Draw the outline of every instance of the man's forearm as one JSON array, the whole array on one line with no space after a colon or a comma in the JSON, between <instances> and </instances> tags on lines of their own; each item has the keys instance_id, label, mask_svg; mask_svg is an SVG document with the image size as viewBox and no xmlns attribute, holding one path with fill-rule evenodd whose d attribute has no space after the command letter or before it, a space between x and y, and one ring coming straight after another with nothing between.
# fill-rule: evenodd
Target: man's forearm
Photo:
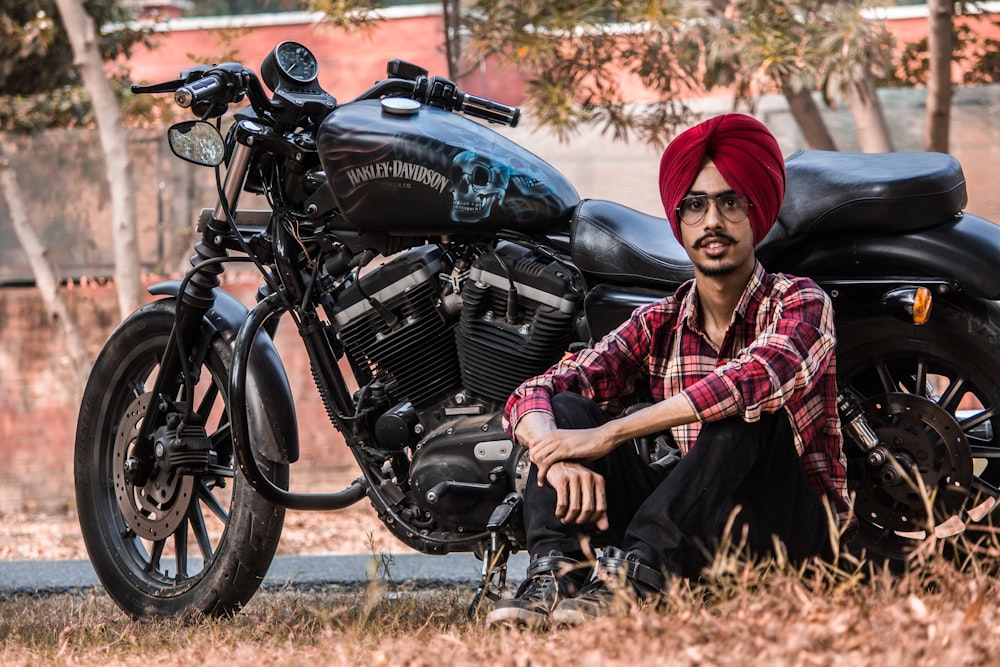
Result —
<instances>
[{"instance_id":1,"label":"man's forearm","mask_svg":"<svg viewBox=\"0 0 1000 667\"><path fill-rule=\"evenodd\" d=\"M687 399L681 395L674 396L625 416L611 420L596 429L602 432L602 436L599 440L611 442L616 446L630 439L661 432L672 427L697 421L697 415ZM530 450L537 443L550 433L557 430L555 419L551 413L540 411L526 413L518 422L513 433L520 444ZM561 459L574 457L569 455L557 457Z\"/></svg>"},{"instance_id":2,"label":"man's forearm","mask_svg":"<svg viewBox=\"0 0 1000 667\"><path fill-rule=\"evenodd\" d=\"M688 400L682 395L678 394L625 416L612 420L600 427L606 433L608 438L619 444L633 438L654 434L673 427L697 421L697 415Z\"/></svg>"}]
</instances>

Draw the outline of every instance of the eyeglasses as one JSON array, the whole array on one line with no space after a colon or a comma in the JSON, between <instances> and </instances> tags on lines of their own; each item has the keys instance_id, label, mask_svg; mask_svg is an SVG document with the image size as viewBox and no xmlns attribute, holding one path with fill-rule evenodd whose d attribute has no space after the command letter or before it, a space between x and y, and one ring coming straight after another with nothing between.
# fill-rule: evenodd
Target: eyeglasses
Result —
<instances>
[{"instance_id":1,"label":"eyeglasses","mask_svg":"<svg viewBox=\"0 0 1000 667\"><path fill-rule=\"evenodd\" d=\"M709 200L714 201L717 209L723 218L731 223L740 223L748 217L748 212L752 205L746 197L732 192L725 192L713 195L703 194L685 196L680 202L676 211L681 222L687 225L693 226L703 222L709 208Z\"/></svg>"}]
</instances>

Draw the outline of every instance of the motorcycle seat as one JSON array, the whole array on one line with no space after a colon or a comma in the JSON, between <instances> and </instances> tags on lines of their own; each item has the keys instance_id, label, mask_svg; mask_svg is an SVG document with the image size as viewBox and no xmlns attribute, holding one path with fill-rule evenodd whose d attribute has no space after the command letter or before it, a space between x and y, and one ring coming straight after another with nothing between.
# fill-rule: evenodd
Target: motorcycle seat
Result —
<instances>
[{"instance_id":1,"label":"motorcycle seat","mask_svg":"<svg viewBox=\"0 0 1000 667\"><path fill-rule=\"evenodd\" d=\"M947 223L955 219L967 203L966 181L959 162L947 154L927 152L864 154L829 151L801 150L786 159L786 191L775 232L792 240L808 235L849 231L872 233L907 233Z\"/></svg>"},{"instance_id":2,"label":"motorcycle seat","mask_svg":"<svg viewBox=\"0 0 1000 667\"><path fill-rule=\"evenodd\" d=\"M666 219L646 214L614 202L590 199L582 201L576 208L571 219L571 255L577 266L586 273L614 283L621 283L673 287L693 277L693 270L691 262L682 246L676 240Z\"/></svg>"},{"instance_id":3,"label":"motorcycle seat","mask_svg":"<svg viewBox=\"0 0 1000 667\"><path fill-rule=\"evenodd\" d=\"M869 235L902 235L951 223L959 216L967 202L966 181L959 162L947 154L930 152L870 154L804 150L792 154L786 161L787 181L784 202L777 222L758 248L759 257L781 254L806 236L860 232ZM692 265L682 246L676 241L665 218L648 215L612 201L585 200L576 207L571 224L573 259L583 271L611 282L673 287L693 276Z\"/></svg>"}]
</instances>

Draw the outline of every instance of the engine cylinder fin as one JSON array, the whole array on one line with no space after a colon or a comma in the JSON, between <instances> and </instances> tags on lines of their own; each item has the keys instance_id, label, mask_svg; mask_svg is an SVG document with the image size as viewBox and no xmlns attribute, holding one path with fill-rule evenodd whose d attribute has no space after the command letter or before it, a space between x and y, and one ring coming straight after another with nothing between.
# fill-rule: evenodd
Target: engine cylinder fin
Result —
<instances>
[{"instance_id":1,"label":"engine cylinder fin","mask_svg":"<svg viewBox=\"0 0 1000 667\"><path fill-rule=\"evenodd\" d=\"M504 401L521 382L548 369L560 356L572 340L574 316L521 299L518 305L521 321L514 323L505 322L503 314L507 312L507 292L496 288L476 284L466 286L463 295L463 312L456 334L459 359L461 365L463 386L475 395L495 401Z\"/></svg>"},{"instance_id":2,"label":"engine cylinder fin","mask_svg":"<svg viewBox=\"0 0 1000 667\"><path fill-rule=\"evenodd\" d=\"M429 282L415 287L385 302L385 306L399 315L399 323L392 330L374 310L357 317L342 328L341 338L354 366L369 369L372 377L385 384L388 391L395 401L409 400L418 408L459 383L458 360L452 340L454 325L443 318L437 309L435 285Z\"/></svg>"}]
</instances>

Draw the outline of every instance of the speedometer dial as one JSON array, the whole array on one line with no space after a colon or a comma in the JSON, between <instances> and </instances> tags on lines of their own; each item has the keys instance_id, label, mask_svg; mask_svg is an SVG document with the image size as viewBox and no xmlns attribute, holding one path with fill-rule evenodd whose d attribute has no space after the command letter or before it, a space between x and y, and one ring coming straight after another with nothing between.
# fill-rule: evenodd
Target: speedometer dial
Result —
<instances>
[{"instance_id":1,"label":"speedometer dial","mask_svg":"<svg viewBox=\"0 0 1000 667\"><path fill-rule=\"evenodd\" d=\"M278 45L274 50L275 62L283 74L294 81L304 84L310 83L316 79L318 72L318 63L311 51L299 43L291 41L285 41Z\"/></svg>"}]
</instances>

